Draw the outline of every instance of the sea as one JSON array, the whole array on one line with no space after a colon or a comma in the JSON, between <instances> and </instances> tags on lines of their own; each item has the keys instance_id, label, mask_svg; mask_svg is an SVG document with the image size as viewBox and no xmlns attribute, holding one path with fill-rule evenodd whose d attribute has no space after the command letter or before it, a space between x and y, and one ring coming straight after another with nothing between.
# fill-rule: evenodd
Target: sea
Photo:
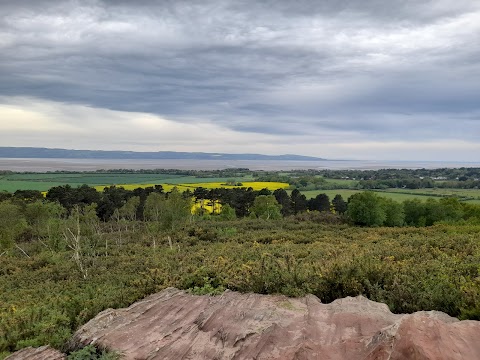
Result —
<instances>
[{"instance_id":1,"label":"sea","mask_svg":"<svg viewBox=\"0 0 480 360\"><path fill-rule=\"evenodd\" d=\"M268 160L222 160L158 159L133 160L109 159L71 159L39 158L0 158L0 170L8 170L16 172L23 172L88 171L121 169L144 170L159 169L202 170L216 170L232 168L247 168L251 170L279 171L286 170L326 169L337 170L345 170L349 169L362 170L393 169L421 169L475 167L480 167L480 162L431 161L395 161L353 160L292 161Z\"/></svg>"}]
</instances>

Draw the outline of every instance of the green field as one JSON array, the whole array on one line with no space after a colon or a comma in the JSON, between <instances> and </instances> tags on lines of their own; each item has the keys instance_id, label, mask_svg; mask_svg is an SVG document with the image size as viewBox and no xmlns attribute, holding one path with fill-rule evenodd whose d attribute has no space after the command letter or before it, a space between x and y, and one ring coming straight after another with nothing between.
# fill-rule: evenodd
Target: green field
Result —
<instances>
[{"instance_id":1,"label":"green field","mask_svg":"<svg viewBox=\"0 0 480 360\"><path fill-rule=\"evenodd\" d=\"M32 174L16 174L0 176L0 191L14 192L17 190L31 190L48 191L51 187L69 184L74 187L85 184L91 186L101 186L121 184L170 184L220 182L224 182L232 178L204 178L192 176L183 176L167 174L141 174L109 173L105 174L79 173L50 173ZM254 179L250 176L233 179L240 182L252 181Z\"/></svg>"},{"instance_id":2,"label":"green field","mask_svg":"<svg viewBox=\"0 0 480 360\"><path fill-rule=\"evenodd\" d=\"M348 188L356 186L358 183L358 181L356 180L342 179L325 179L327 183L332 183L338 185L345 186L343 187Z\"/></svg>"},{"instance_id":3,"label":"green field","mask_svg":"<svg viewBox=\"0 0 480 360\"><path fill-rule=\"evenodd\" d=\"M319 194L327 194L331 200L336 196L334 195L340 194L346 201L351 195L365 191L363 190L339 189L337 190L319 190L305 191L301 192L308 198L306 199L315 197ZM430 198L432 196L417 194L406 194L387 191L378 191L379 195L384 196L382 197L390 198L396 201L402 201L417 198L423 200Z\"/></svg>"},{"instance_id":4,"label":"green field","mask_svg":"<svg viewBox=\"0 0 480 360\"><path fill-rule=\"evenodd\" d=\"M32 190L47 191L52 187L68 184L74 187L85 184L97 187L122 184L126 185L130 184L141 185L164 184L172 185L206 183L222 183L233 179L223 177L205 177L185 176L170 174L115 173L20 173L0 176L0 191L14 192L18 190ZM416 198L422 200L450 196L455 196L464 202L480 204L480 189L445 189L434 188L430 189L396 189L376 190L380 195L398 201L402 201ZM313 198L319 194L326 193L332 200L338 193L346 200L353 194L363 191L351 189L359 181L343 179L325 179L330 183L345 187L344 189L328 190L311 190L302 192L308 199ZM250 182L255 180L252 175L238 177L232 180L240 182Z\"/></svg>"},{"instance_id":5,"label":"green field","mask_svg":"<svg viewBox=\"0 0 480 360\"><path fill-rule=\"evenodd\" d=\"M474 204L479 204L480 206L480 200L468 200L464 202Z\"/></svg>"},{"instance_id":6,"label":"green field","mask_svg":"<svg viewBox=\"0 0 480 360\"><path fill-rule=\"evenodd\" d=\"M422 199L430 198L455 197L459 198L462 202L474 204L480 204L480 189L467 189L433 188L431 189L388 189L386 194L382 192L382 195L390 197L391 196L399 196L400 199L402 196L409 197L414 197Z\"/></svg>"},{"instance_id":7,"label":"green field","mask_svg":"<svg viewBox=\"0 0 480 360\"><path fill-rule=\"evenodd\" d=\"M407 193L417 195L423 195L443 197L446 196L452 196L473 198L476 200L480 200L480 189L462 189L440 188L433 188L429 189L388 189L387 192L403 193Z\"/></svg>"},{"instance_id":8,"label":"green field","mask_svg":"<svg viewBox=\"0 0 480 360\"><path fill-rule=\"evenodd\" d=\"M377 193L381 196L397 201L402 201L414 199L426 200L432 196L417 194L407 194L394 192L390 192L389 190L386 191L377 191Z\"/></svg>"},{"instance_id":9,"label":"green field","mask_svg":"<svg viewBox=\"0 0 480 360\"><path fill-rule=\"evenodd\" d=\"M379 195L397 201L402 201L414 199L426 200L430 198L436 199L440 196L457 196L461 198L466 196L471 197L475 197L480 196L480 190L473 190L469 193L468 190L454 189L442 189L443 193L438 193L423 191L429 189L424 189L410 190L406 191L402 189L386 189L388 190L376 191ZM306 199L313 198L320 194L327 194L331 201L339 193L345 200L355 193L363 192L365 190L359 189L360 190L344 189L338 189L336 190L321 190L301 191L308 198ZM463 202L480 204L480 198L475 198L477 199L466 200Z\"/></svg>"},{"instance_id":10,"label":"green field","mask_svg":"<svg viewBox=\"0 0 480 360\"><path fill-rule=\"evenodd\" d=\"M349 198L352 195L356 193L361 192L361 190L339 189L335 189L337 190L319 190L301 191L301 193L305 195L307 199L313 198L320 194L327 194L331 200L336 196L334 195L340 194L345 200ZM291 191L288 192L291 193Z\"/></svg>"}]
</instances>

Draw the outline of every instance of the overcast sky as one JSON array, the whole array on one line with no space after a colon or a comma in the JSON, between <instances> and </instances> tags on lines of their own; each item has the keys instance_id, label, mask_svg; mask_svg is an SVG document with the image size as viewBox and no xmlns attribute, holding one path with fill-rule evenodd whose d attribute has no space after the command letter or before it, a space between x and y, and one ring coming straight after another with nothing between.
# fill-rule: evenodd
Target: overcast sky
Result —
<instances>
[{"instance_id":1,"label":"overcast sky","mask_svg":"<svg viewBox=\"0 0 480 360\"><path fill-rule=\"evenodd\" d=\"M86 149L157 151L161 150L276 154L293 153L337 159L440 160L478 161L480 152L480 0L330 0L264 1L100 0L65 1L43 0L0 0L0 146L32 146Z\"/></svg>"}]
</instances>

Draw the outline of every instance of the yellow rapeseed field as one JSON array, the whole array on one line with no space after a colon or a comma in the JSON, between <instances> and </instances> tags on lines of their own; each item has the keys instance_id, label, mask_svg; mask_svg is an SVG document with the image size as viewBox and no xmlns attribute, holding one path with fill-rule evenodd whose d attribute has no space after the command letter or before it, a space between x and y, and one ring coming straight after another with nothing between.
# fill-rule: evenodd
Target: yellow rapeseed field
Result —
<instances>
[{"instance_id":1,"label":"yellow rapeseed field","mask_svg":"<svg viewBox=\"0 0 480 360\"><path fill-rule=\"evenodd\" d=\"M216 213L220 213L222 208L222 206L217 200L213 203L209 201L205 200L199 202L197 202L192 205L192 209L191 210L192 214L196 213L198 211L202 208L208 213L211 214L214 212Z\"/></svg>"},{"instance_id":2,"label":"yellow rapeseed field","mask_svg":"<svg viewBox=\"0 0 480 360\"><path fill-rule=\"evenodd\" d=\"M254 190L260 190L266 188L272 191L282 188L285 189L290 185L288 183L274 182L242 182L242 186L238 186L228 185L224 183L218 182L206 182L202 183L196 183L174 184L161 184L165 192L171 191L175 187L180 191L185 191L188 189L193 192L197 188L202 187L207 189L222 188L226 188L230 189L238 187L243 187L248 188L250 187ZM152 187L156 184L118 184L117 187L122 187L127 190L133 190L137 188L141 188ZM98 191L102 191L107 186L94 186Z\"/></svg>"}]
</instances>

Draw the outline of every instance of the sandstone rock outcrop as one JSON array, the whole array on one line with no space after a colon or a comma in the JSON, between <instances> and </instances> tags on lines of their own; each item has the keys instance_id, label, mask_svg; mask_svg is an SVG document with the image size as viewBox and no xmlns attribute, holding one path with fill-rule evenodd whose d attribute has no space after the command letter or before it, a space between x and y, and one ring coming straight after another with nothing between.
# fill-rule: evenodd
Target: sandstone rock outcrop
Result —
<instances>
[{"instance_id":1,"label":"sandstone rock outcrop","mask_svg":"<svg viewBox=\"0 0 480 360\"><path fill-rule=\"evenodd\" d=\"M439 312L420 312L409 315L393 315L386 305L370 301L362 296L337 300L329 304L322 304L319 299L311 295L301 298L292 298L254 294L243 294L227 291L221 296L195 296L179 290L170 288L146 298L125 309L105 310L77 331L72 340L73 345L95 344L118 351L127 359L170 359L211 359L265 359L304 360L308 359L337 360L389 360L412 359L416 360L469 359L480 360L480 321L461 321Z\"/></svg>"},{"instance_id":2,"label":"sandstone rock outcrop","mask_svg":"<svg viewBox=\"0 0 480 360\"><path fill-rule=\"evenodd\" d=\"M21 350L5 358L5 360L62 360L66 359L66 355L48 346L43 346L38 348L28 347Z\"/></svg>"}]
</instances>

